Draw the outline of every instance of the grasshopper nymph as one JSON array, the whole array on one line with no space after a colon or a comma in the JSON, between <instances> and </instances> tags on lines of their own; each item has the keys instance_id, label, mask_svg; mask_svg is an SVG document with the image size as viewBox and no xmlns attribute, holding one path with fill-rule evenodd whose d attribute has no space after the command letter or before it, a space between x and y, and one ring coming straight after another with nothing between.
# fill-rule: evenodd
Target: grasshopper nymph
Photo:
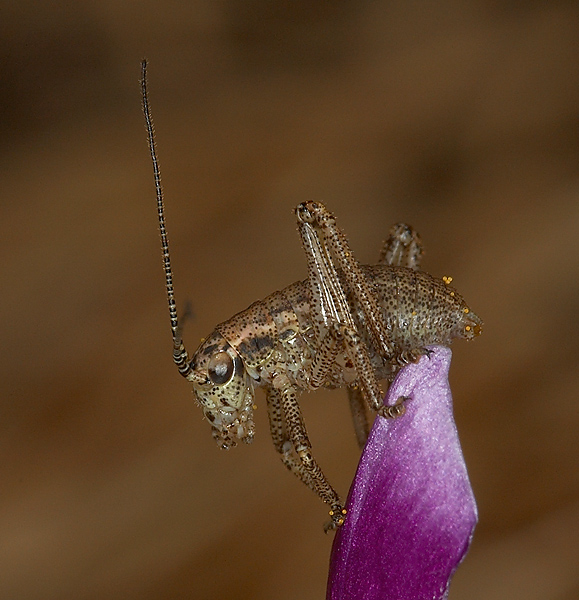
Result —
<instances>
[{"instance_id":1,"label":"grasshopper nymph","mask_svg":"<svg viewBox=\"0 0 579 600\"><path fill-rule=\"evenodd\" d=\"M326 528L332 529L342 524L345 517L342 501L315 460L298 401L298 394L322 387L347 389L356 435L360 446L364 445L369 432L368 415L373 412L386 418L394 418L404 413L404 398L392 407L384 407L379 380L390 380L402 366L426 353L429 345L449 345L454 337L470 339L481 333L482 321L449 284L450 278L437 279L419 270L422 248L421 238L410 226L403 224L393 226L376 265L363 266L356 261L343 232L337 225L334 216L320 202L303 202L295 208L298 228L308 264L308 277L266 297L216 327L191 357L183 344L175 303L162 191L146 84L146 64L142 62L142 96L155 181L159 222L173 343L173 359L179 371L192 385L195 396L212 428L213 436L220 447L228 449L240 441L250 443L254 436L253 410L256 387L264 387L273 444L286 467L330 506L331 521Z\"/></svg>"}]
</instances>

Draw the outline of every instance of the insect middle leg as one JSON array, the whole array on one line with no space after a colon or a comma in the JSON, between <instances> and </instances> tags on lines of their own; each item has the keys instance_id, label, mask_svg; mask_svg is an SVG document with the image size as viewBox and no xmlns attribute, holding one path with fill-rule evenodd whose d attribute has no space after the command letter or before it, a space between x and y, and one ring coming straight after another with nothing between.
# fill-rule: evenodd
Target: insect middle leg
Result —
<instances>
[{"instance_id":1,"label":"insect middle leg","mask_svg":"<svg viewBox=\"0 0 579 600\"><path fill-rule=\"evenodd\" d=\"M410 268L418 271L423 253L423 246L419 234L410 226L404 223L399 223L392 226L389 232L389 236L383 244L378 263L387 266L397 266ZM367 407L359 387L355 385L347 387L348 399L356 437L359 447L363 448L369 435L370 425Z\"/></svg>"}]
</instances>

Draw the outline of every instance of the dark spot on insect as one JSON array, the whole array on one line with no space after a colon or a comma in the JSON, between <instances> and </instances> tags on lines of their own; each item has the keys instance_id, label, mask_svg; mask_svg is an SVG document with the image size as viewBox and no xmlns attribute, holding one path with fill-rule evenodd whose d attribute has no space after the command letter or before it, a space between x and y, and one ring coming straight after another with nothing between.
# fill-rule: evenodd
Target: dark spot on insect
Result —
<instances>
[{"instance_id":1,"label":"dark spot on insect","mask_svg":"<svg viewBox=\"0 0 579 600\"><path fill-rule=\"evenodd\" d=\"M235 370L236 373L239 373L243 371L243 363L242 359L238 356L235 356L234 360Z\"/></svg>"},{"instance_id":2,"label":"dark spot on insect","mask_svg":"<svg viewBox=\"0 0 579 600\"><path fill-rule=\"evenodd\" d=\"M280 301L279 305L270 308L270 314L272 318L280 315L286 312L291 313L292 311L292 307L286 299L282 297Z\"/></svg>"},{"instance_id":3,"label":"dark spot on insect","mask_svg":"<svg viewBox=\"0 0 579 600\"><path fill-rule=\"evenodd\" d=\"M204 349L203 353L206 355L209 355L213 353L219 347L218 344L213 344Z\"/></svg>"},{"instance_id":4,"label":"dark spot on insect","mask_svg":"<svg viewBox=\"0 0 579 600\"><path fill-rule=\"evenodd\" d=\"M242 353L246 353L250 354L254 353L258 353L265 349L269 349L273 346L272 337L265 335L267 336L255 337L251 338L247 341L242 342L240 345L240 349Z\"/></svg>"},{"instance_id":5,"label":"dark spot on insect","mask_svg":"<svg viewBox=\"0 0 579 600\"><path fill-rule=\"evenodd\" d=\"M264 348L269 348L273 345L272 338L269 336L264 336L262 337L254 338L256 346L259 350L263 349Z\"/></svg>"},{"instance_id":6,"label":"dark spot on insect","mask_svg":"<svg viewBox=\"0 0 579 600\"><path fill-rule=\"evenodd\" d=\"M281 341L285 341L290 339L296 336L296 331L292 329L286 329L286 330L282 332L279 334L279 338Z\"/></svg>"}]
</instances>

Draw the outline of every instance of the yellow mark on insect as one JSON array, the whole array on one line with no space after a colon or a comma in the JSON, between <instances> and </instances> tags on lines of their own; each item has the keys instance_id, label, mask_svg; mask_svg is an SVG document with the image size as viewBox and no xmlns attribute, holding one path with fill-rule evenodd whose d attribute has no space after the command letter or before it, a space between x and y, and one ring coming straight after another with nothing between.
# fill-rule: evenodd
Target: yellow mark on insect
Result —
<instances>
[{"instance_id":1,"label":"yellow mark on insect","mask_svg":"<svg viewBox=\"0 0 579 600\"><path fill-rule=\"evenodd\" d=\"M453 291L451 291L450 294L453 298L455 296L455 292Z\"/></svg>"},{"instance_id":2,"label":"yellow mark on insect","mask_svg":"<svg viewBox=\"0 0 579 600\"><path fill-rule=\"evenodd\" d=\"M453 279L451 276L443 276L442 278L443 282L447 285L451 283Z\"/></svg>"},{"instance_id":3,"label":"yellow mark on insect","mask_svg":"<svg viewBox=\"0 0 579 600\"><path fill-rule=\"evenodd\" d=\"M413 310L411 314L413 315L411 316L416 316L417 314L417 312Z\"/></svg>"},{"instance_id":4,"label":"yellow mark on insect","mask_svg":"<svg viewBox=\"0 0 579 600\"><path fill-rule=\"evenodd\" d=\"M468 326L465 326L465 331L467 331L467 332L471 330L471 326L470 325L466 325Z\"/></svg>"},{"instance_id":5,"label":"yellow mark on insect","mask_svg":"<svg viewBox=\"0 0 579 600\"><path fill-rule=\"evenodd\" d=\"M464 313L467 314L470 312L469 308L467 307L466 306L463 310Z\"/></svg>"}]
</instances>

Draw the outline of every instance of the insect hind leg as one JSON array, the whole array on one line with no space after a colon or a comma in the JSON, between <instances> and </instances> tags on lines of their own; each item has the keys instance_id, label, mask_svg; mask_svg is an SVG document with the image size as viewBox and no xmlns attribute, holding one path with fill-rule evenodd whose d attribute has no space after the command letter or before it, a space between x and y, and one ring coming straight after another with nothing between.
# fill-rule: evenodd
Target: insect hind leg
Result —
<instances>
[{"instance_id":1,"label":"insect hind leg","mask_svg":"<svg viewBox=\"0 0 579 600\"><path fill-rule=\"evenodd\" d=\"M299 230L308 260L309 281L311 289L311 313L318 345L322 347L326 336L334 334L343 342L345 352L354 364L358 382L368 406L386 418L392 418L402 413L404 409L403 404L394 412L383 406L382 395L370 358L369 348L360 334L352 313L353 309L347 298L347 293L351 294L351 299L363 314L363 321L375 350L385 361L390 360L394 352L378 301L371 285L354 256L345 235L336 224L334 215L327 210L323 204L314 202L303 202L296 209Z\"/></svg>"},{"instance_id":2,"label":"insect hind leg","mask_svg":"<svg viewBox=\"0 0 579 600\"><path fill-rule=\"evenodd\" d=\"M410 226L404 223L398 223L391 227L388 238L384 243L379 257L378 264L389 266L393 266L406 267L415 270L419 269L424 250L420 235Z\"/></svg>"},{"instance_id":3,"label":"insect hind leg","mask_svg":"<svg viewBox=\"0 0 579 600\"><path fill-rule=\"evenodd\" d=\"M343 279L347 289L356 300L364 316L365 323L376 350L385 358L393 354L393 347L389 339L389 334L383 321L378 301L358 262L354 256L345 235L336 224L334 215L322 204L314 202L305 202L297 206L296 212L300 234L308 259L311 282L315 285L324 285L325 271L330 273L329 282L335 289L327 289L327 295L344 298L346 320L337 320L350 326L353 322L350 308L345 300L345 295L341 280ZM333 261L341 271L342 278L339 279Z\"/></svg>"}]
</instances>

